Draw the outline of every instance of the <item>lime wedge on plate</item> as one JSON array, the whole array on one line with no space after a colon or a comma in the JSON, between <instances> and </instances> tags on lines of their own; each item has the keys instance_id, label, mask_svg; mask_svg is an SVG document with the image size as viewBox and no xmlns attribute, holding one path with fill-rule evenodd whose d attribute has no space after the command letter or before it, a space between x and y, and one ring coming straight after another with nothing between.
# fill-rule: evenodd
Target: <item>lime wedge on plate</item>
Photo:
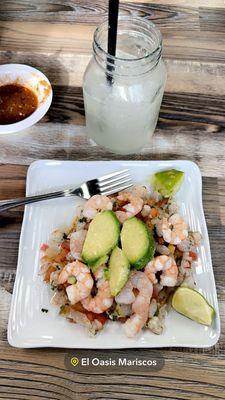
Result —
<instances>
[{"instance_id":1,"label":"lime wedge on plate","mask_svg":"<svg viewBox=\"0 0 225 400\"><path fill-rule=\"evenodd\" d=\"M179 287L174 294L172 300L172 305L174 309L178 312L191 319L199 323L211 326L213 318L215 314L215 310L200 293L194 290L187 287Z\"/></svg>"},{"instance_id":2,"label":"lime wedge on plate","mask_svg":"<svg viewBox=\"0 0 225 400\"><path fill-rule=\"evenodd\" d=\"M163 197L170 197L174 195L179 189L183 181L184 177L184 172L173 169L169 170L165 170L154 174L152 179L152 183L154 190L160 192Z\"/></svg>"}]
</instances>

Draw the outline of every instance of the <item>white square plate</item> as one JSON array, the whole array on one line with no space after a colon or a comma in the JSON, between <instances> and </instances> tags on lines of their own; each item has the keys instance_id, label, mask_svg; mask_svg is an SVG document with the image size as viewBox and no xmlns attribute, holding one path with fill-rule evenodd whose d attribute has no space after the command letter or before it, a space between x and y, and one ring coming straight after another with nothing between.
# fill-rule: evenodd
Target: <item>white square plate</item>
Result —
<instances>
[{"instance_id":1,"label":"white square plate","mask_svg":"<svg viewBox=\"0 0 225 400\"><path fill-rule=\"evenodd\" d=\"M216 317L212 327L207 327L196 323L171 310L166 320L166 328L164 334L157 336L146 330L142 332L135 338L126 338L118 322L108 322L104 330L95 337L90 337L84 328L78 325L68 323L65 319L59 316L57 307L50 306L51 291L49 287L42 282L42 278L38 275L39 267L39 253L40 245L47 240L51 232L60 225L69 224L75 213L75 207L84 201L78 198L66 198L50 200L26 206L21 234L16 279L13 294L8 327L8 341L12 346L25 348L38 347L89 348L95 349L102 348L134 348L143 347L148 348L172 346L193 347L208 347L214 345L218 340L220 333L220 324L216 291L211 259L208 235L203 211L201 190L202 188L201 175L197 165L189 161L64 161L36 161L29 167L27 178L27 195L56 190L60 187L70 187L77 186L82 182L120 169L129 168L134 181L142 183L146 181L151 174L160 170L172 168L179 169L185 172L185 180L177 196L181 211L193 231L197 230L201 232L203 239L199 251L199 257L195 265L195 278L198 290L206 297L216 310ZM49 313L41 313L42 308L48 309Z\"/></svg>"}]
</instances>

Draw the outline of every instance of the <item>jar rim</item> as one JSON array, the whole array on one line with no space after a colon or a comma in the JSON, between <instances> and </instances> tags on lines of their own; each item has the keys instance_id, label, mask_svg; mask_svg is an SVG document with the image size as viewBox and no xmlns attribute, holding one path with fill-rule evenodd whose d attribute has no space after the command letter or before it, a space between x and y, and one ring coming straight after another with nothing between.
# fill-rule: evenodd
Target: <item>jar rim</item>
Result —
<instances>
[{"instance_id":1,"label":"jar rim","mask_svg":"<svg viewBox=\"0 0 225 400\"><path fill-rule=\"evenodd\" d=\"M108 19L105 19L96 29L94 33L93 42L94 40L94 44L106 57L107 55L107 59L113 62L118 61L130 63L145 60L152 57L160 51L161 51L162 47L162 35L160 31L153 22L142 18L142 17L119 16L118 21L127 21L142 24L142 27L148 28L152 28L156 37L157 41L155 48L151 51L147 52L144 56L131 58L125 58L114 56L110 54L99 44L98 40L98 36L101 32L101 31L105 26L108 27Z\"/></svg>"}]
</instances>

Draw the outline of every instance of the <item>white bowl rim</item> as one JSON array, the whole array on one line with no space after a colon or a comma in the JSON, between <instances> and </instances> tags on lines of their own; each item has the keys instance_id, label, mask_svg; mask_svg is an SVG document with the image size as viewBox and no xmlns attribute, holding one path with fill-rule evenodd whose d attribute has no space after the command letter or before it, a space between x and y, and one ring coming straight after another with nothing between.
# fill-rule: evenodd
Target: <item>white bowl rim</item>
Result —
<instances>
[{"instance_id":1,"label":"white bowl rim","mask_svg":"<svg viewBox=\"0 0 225 400\"><path fill-rule=\"evenodd\" d=\"M14 72L16 68L17 72L21 72L20 71L36 73L40 77L44 79L50 86L50 92L45 101L28 117L21 121L12 124L0 125L0 135L3 134L16 133L26 129L30 127L39 121L47 112L51 104L53 95L52 87L50 82L46 76L42 72L35 68L28 65L22 64L16 64L10 63L12 64L6 64L0 65L0 73L7 73Z\"/></svg>"}]
</instances>

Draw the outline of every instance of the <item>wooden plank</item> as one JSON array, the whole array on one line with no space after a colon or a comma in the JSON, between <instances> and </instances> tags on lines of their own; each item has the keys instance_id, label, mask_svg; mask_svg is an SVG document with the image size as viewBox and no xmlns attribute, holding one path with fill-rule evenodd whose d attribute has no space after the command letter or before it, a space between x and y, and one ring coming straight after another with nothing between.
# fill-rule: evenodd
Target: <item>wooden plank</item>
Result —
<instances>
[{"instance_id":1,"label":"wooden plank","mask_svg":"<svg viewBox=\"0 0 225 400\"><path fill-rule=\"evenodd\" d=\"M225 64L218 62L219 63L214 62L202 61L191 61L167 59L164 61L166 62L167 74L168 74L166 86L166 92L173 93L190 93L192 94L197 93L204 96L209 94L216 97L221 95L225 95L225 85L223 84L224 80L225 72Z\"/></svg>"},{"instance_id":2,"label":"wooden plank","mask_svg":"<svg viewBox=\"0 0 225 400\"><path fill-rule=\"evenodd\" d=\"M107 17L107 1L103 0L96 0L94 3L90 0L86 0L85 3L81 0L77 0L69 3L65 0L51 0L47 3L43 0L37 2L33 0L17 0L4 2L4 6L0 7L0 20L23 20L27 22L30 21L49 21L53 23L58 22L73 22L92 23L97 24L105 18ZM147 10L147 16L154 17L154 10L159 10L159 13L165 14L165 18L171 17L173 13L174 23L179 25L179 9L181 14L181 21L184 17L184 14L196 10L201 7L207 8L211 10L218 8L224 9L225 5L223 0L196 0L193 2L189 0L156 0L152 1L148 0L124 0L120 2L120 13L122 14L133 13L133 10L139 9L140 14L146 16L146 11L142 14L142 6ZM153 11L153 15L152 15L151 10ZM175 20L175 16L178 21Z\"/></svg>"},{"instance_id":3,"label":"wooden plank","mask_svg":"<svg viewBox=\"0 0 225 400\"><path fill-rule=\"evenodd\" d=\"M0 198L3 198L7 199L9 197L13 198L12 197L12 189L15 197L20 197L21 195L24 191L25 186L24 185L25 174L24 167L22 166L18 166L15 176L15 170L13 166L12 165L10 166L0 165ZM14 176L12 176L13 171L14 172Z\"/></svg>"},{"instance_id":4,"label":"wooden plank","mask_svg":"<svg viewBox=\"0 0 225 400\"><path fill-rule=\"evenodd\" d=\"M64 93L67 98L71 90L76 90L70 87L81 87L82 85L84 71L90 59L91 54L57 53L51 52L45 51L37 51L33 52L25 51L18 51L13 54L13 61L16 63L24 63L36 67L46 74L54 86L54 91L53 104L58 101L59 94L63 99ZM225 64L218 62L207 62L165 59L168 74L166 88L166 92L196 93L207 94L225 96L225 87L224 83L225 69ZM2 51L0 50L1 63L10 63L12 55L10 51ZM74 103L74 99L70 99L70 107L75 108L75 103L79 100L76 98ZM57 87L59 85L65 88ZM58 91L63 90L61 94Z\"/></svg>"},{"instance_id":5,"label":"wooden plank","mask_svg":"<svg viewBox=\"0 0 225 400\"><path fill-rule=\"evenodd\" d=\"M55 0L50 0L46 5L46 1L42 0L37 3L35 0L29 2L22 0L15 2L6 2L6 6L0 8L0 21L21 21L30 22L41 21L39 22L47 21L52 23L63 22L90 24L98 25L107 18L108 8L108 2L105 0L98 0L93 3L91 0L86 0L85 3L81 0L77 0L69 3L66 0L59 2ZM187 29L199 29L199 24L198 11L195 7L173 6L161 4L138 3L132 2L120 3L120 15L140 16L152 20L156 23L162 24L168 28L183 27Z\"/></svg>"},{"instance_id":6,"label":"wooden plank","mask_svg":"<svg viewBox=\"0 0 225 400\"><path fill-rule=\"evenodd\" d=\"M219 399L223 398L224 382L223 368L224 356L220 355L214 358L213 365L209 366L209 354L190 354L177 351L162 350L166 363L165 369L157 373L149 372L146 368L142 373L133 375L126 370L121 374L95 374L91 372L87 374L66 371L64 365L64 352L52 350L34 350L24 351L16 348L13 353L5 343L5 349L0 367L2 385L8 385L8 375L12 378L8 393L13 394L19 393L27 398L28 391L39 396L46 396L45 390L51 398L59 398L65 391L65 399L114 399L128 399L132 400L145 399L193 399ZM136 355L133 349L120 352L121 356ZM139 349L138 354L147 353L145 349ZM115 353L111 351L109 355L113 358ZM27 369L27 363L29 367L29 373Z\"/></svg>"},{"instance_id":7,"label":"wooden plank","mask_svg":"<svg viewBox=\"0 0 225 400\"><path fill-rule=\"evenodd\" d=\"M19 1L16 3L7 2L5 7L0 8L0 20L7 21L21 21L30 22L41 21L39 22L47 21L53 23L62 22L81 23L98 25L107 18L108 8L108 3L104 0L95 1L94 3L90 0L86 0L85 3L81 0L77 0L72 2L51 0L46 5L46 1L40 0L38 3L34 0L30 1ZM173 29L187 26L191 29L199 29L199 24L198 11L195 7L173 6L161 4L150 4L146 2L139 3L133 2L120 3L120 15L140 16L152 20L156 23Z\"/></svg>"},{"instance_id":8,"label":"wooden plank","mask_svg":"<svg viewBox=\"0 0 225 400\"><path fill-rule=\"evenodd\" d=\"M152 0L154 1L148 0L134 0L135 3L147 3L160 5L179 6L191 7L195 8L202 7L215 8L219 7L221 8L225 8L225 4L224 0L194 0L196 1L188 0ZM125 3L131 1L129 0L121 0Z\"/></svg>"},{"instance_id":9,"label":"wooden plank","mask_svg":"<svg viewBox=\"0 0 225 400\"><path fill-rule=\"evenodd\" d=\"M1 51L10 51L15 52L20 51L33 53L36 52L45 52L49 56L53 53L58 54L62 53L67 54L91 55L92 38L95 26L79 24L71 24L69 30L66 23L51 24L38 22L13 22L1 22L0 26L1 42ZM225 55L224 51L225 45L225 36L216 32L207 32L207 36L204 31L180 30L174 30L165 28L160 26L164 39L164 54L166 58L175 59L222 63L225 59Z\"/></svg>"},{"instance_id":10,"label":"wooden plank","mask_svg":"<svg viewBox=\"0 0 225 400\"><path fill-rule=\"evenodd\" d=\"M203 31L224 32L225 32L225 8L218 8L212 11L210 8L203 7L199 7L199 15L200 21L199 19L200 25L200 29Z\"/></svg>"},{"instance_id":11,"label":"wooden plank","mask_svg":"<svg viewBox=\"0 0 225 400\"><path fill-rule=\"evenodd\" d=\"M217 62L224 63L225 59L224 55L225 41L225 36L219 33L215 32L206 32L208 33L196 31L192 32L190 31L176 32L171 30L165 31L161 28L164 40L164 54L166 58L198 61L211 62Z\"/></svg>"},{"instance_id":12,"label":"wooden plank","mask_svg":"<svg viewBox=\"0 0 225 400\"><path fill-rule=\"evenodd\" d=\"M95 26L79 24L71 24L68 30L68 24L64 23L52 24L51 25L45 22L27 22L27 23L15 21L11 22L4 21L0 23L1 46L1 50L12 51L21 51L21 49L32 52L37 51L45 51L46 53L59 52L81 54L90 54L92 47L92 39Z\"/></svg>"},{"instance_id":13,"label":"wooden plank","mask_svg":"<svg viewBox=\"0 0 225 400\"><path fill-rule=\"evenodd\" d=\"M106 151L101 149L97 146L93 145L85 135L85 128L83 127L55 123L48 125L47 133L45 124L39 124L29 129L25 134L18 137L0 139L0 158L3 163L25 164L29 164L33 161L41 158L58 159L62 160L71 159L89 160L102 159L123 159L124 157ZM205 176L218 177L224 178L224 170L220 167L225 163L224 144L224 136L223 132L213 126L209 126L206 130L198 130L197 126L193 125L192 131L179 128L179 124L174 121L174 125L172 125L172 130L157 129L153 138L152 142L146 145L142 152L135 155L126 156L127 159L189 159L198 162L200 167L204 172ZM191 121L187 124L192 127ZM18 155L18 147L20 150Z\"/></svg>"}]
</instances>

